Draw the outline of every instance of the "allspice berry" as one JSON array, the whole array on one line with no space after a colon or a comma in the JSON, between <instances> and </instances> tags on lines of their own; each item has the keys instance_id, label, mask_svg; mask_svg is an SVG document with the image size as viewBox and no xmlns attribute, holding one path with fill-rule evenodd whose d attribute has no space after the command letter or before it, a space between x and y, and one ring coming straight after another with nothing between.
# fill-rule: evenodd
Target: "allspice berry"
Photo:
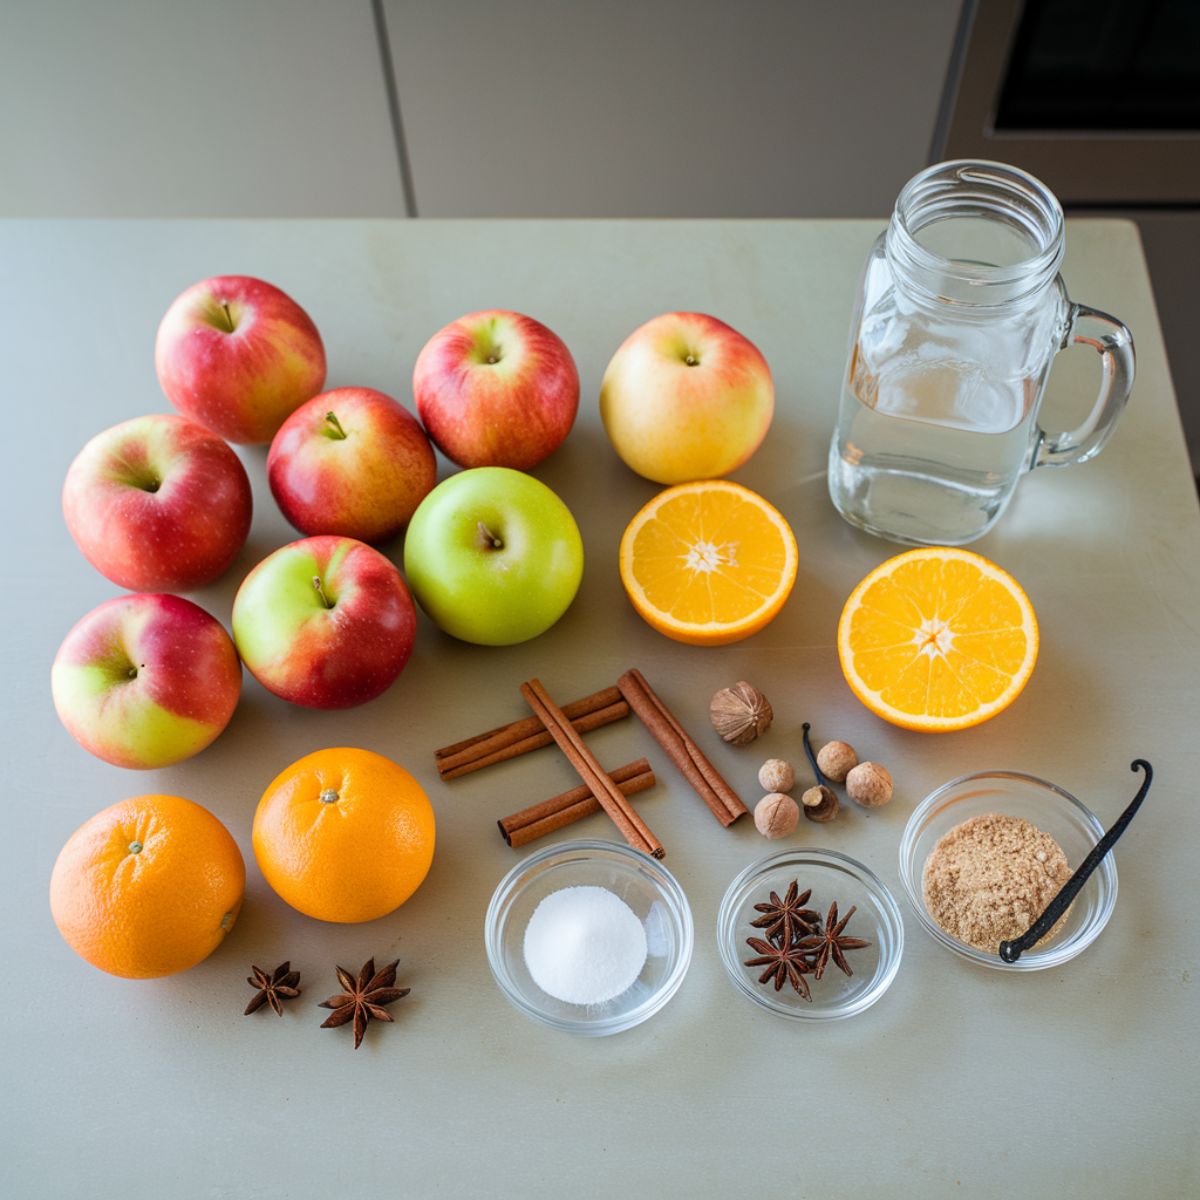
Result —
<instances>
[{"instance_id":1,"label":"allspice berry","mask_svg":"<svg viewBox=\"0 0 1200 1200\"><path fill-rule=\"evenodd\" d=\"M775 839L788 836L795 831L799 818L799 807L791 797L781 793L771 793L760 799L754 810L754 820L758 832L768 839Z\"/></svg>"},{"instance_id":2,"label":"allspice berry","mask_svg":"<svg viewBox=\"0 0 1200 1200\"><path fill-rule=\"evenodd\" d=\"M795 782L794 770L791 764L784 760L776 758L772 758L765 761L760 768L758 774L759 785L768 793L785 793L790 792Z\"/></svg>"},{"instance_id":3,"label":"allspice berry","mask_svg":"<svg viewBox=\"0 0 1200 1200\"><path fill-rule=\"evenodd\" d=\"M816 785L806 790L801 797L804 815L809 819L821 823L828 822L837 816L840 807L836 794L825 785Z\"/></svg>"},{"instance_id":4,"label":"allspice berry","mask_svg":"<svg viewBox=\"0 0 1200 1200\"><path fill-rule=\"evenodd\" d=\"M893 780L888 770L879 764L867 761L859 764L850 770L846 778L846 786L847 794L860 805L867 807L879 807L889 802L893 793Z\"/></svg>"},{"instance_id":5,"label":"allspice berry","mask_svg":"<svg viewBox=\"0 0 1200 1200\"><path fill-rule=\"evenodd\" d=\"M738 746L749 744L768 729L773 719L773 711L769 702L759 691L746 681L740 681L733 686L725 688L715 693L710 702L710 720L717 733L727 742Z\"/></svg>"},{"instance_id":6,"label":"allspice berry","mask_svg":"<svg viewBox=\"0 0 1200 1200\"><path fill-rule=\"evenodd\" d=\"M828 779L837 783L843 783L851 769L858 764L858 757L853 747L844 741L831 741L824 744L817 753L817 765Z\"/></svg>"}]
</instances>

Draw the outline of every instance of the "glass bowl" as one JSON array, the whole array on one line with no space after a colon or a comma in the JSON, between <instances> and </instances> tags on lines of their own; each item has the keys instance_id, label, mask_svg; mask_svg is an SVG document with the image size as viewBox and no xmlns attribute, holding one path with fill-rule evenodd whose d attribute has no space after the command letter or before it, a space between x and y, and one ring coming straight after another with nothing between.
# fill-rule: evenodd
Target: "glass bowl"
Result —
<instances>
[{"instance_id":1,"label":"glass bowl","mask_svg":"<svg viewBox=\"0 0 1200 1200\"><path fill-rule=\"evenodd\" d=\"M1061 930L1026 952L1011 964L962 942L945 932L931 916L924 901L922 881L925 864L937 841L952 828L971 817L994 812L1025 819L1058 841L1073 871L1103 836L1104 830L1096 816L1075 797L1054 784L1024 773L989 771L958 777L935 790L913 811L904 830L899 849L899 874L907 896L922 925L937 942L972 963L1011 972L1034 971L1060 965L1080 954L1099 934L1112 916L1117 894L1117 873L1112 853L1105 857L1074 900Z\"/></svg>"},{"instance_id":2,"label":"glass bowl","mask_svg":"<svg viewBox=\"0 0 1200 1200\"><path fill-rule=\"evenodd\" d=\"M900 965L904 939L901 915L893 895L877 876L864 865L836 851L811 848L798 848L773 854L748 866L732 881L720 905L717 922L718 949L727 973L738 991L772 1013L797 1020L834 1020L856 1015L873 1005L890 986ZM772 982L758 983L763 968L743 966L745 959L757 956L745 939L764 935L750 923L760 915L753 905L767 901L772 890L782 896L794 879L802 890L813 889L806 906L820 911L823 919L832 901L837 901L840 919L853 905L857 908L844 934L868 939L871 945L848 952L847 959L855 974L847 978L831 961L819 982L807 975L813 1000L805 1001L787 983L777 992Z\"/></svg>"},{"instance_id":3,"label":"glass bowl","mask_svg":"<svg viewBox=\"0 0 1200 1200\"><path fill-rule=\"evenodd\" d=\"M485 917L485 944L491 971L502 993L520 1012L549 1027L582 1036L602 1036L622 1032L643 1022L663 1008L680 987L691 961L694 938L691 910L679 883L657 860L625 846L601 840L578 840L557 844L525 858L506 874L495 890ZM562 1002L543 991L531 977L524 960L524 933L532 913L544 897L562 888L589 885L605 887L625 902L644 924L649 954L639 977L622 995L598 1005L583 1006Z\"/></svg>"}]
</instances>

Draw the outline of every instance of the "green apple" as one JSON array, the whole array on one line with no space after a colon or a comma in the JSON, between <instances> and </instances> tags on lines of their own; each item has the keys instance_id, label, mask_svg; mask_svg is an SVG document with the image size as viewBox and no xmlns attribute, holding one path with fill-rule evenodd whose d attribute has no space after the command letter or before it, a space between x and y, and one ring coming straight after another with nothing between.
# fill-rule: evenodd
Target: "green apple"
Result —
<instances>
[{"instance_id":1,"label":"green apple","mask_svg":"<svg viewBox=\"0 0 1200 1200\"><path fill-rule=\"evenodd\" d=\"M572 602L582 578L583 550L579 529L569 509L551 489L530 475L508 468L484 467L464 471L443 481L420 504L410 522L404 547L404 566L409 585L422 608L442 630L462 640L482 645L509 645L535 638L557 622Z\"/></svg>"}]
</instances>

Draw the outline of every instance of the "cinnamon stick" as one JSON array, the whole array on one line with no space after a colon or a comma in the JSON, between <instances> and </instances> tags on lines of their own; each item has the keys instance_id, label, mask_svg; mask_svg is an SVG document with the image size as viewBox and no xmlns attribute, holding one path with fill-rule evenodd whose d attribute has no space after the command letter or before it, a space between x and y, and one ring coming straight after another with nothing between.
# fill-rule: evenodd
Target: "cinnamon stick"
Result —
<instances>
[{"instance_id":1,"label":"cinnamon stick","mask_svg":"<svg viewBox=\"0 0 1200 1200\"><path fill-rule=\"evenodd\" d=\"M602 806L587 786L581 785L497 821L502 836L509 846L518 848L600 811ZM647 760L643 758L617 768L609 774L625 797L652 788L657 780Z\"/></svg>"},{"instance_id":2,"label":"cinnamon stick","mask_svg":"<svg viewBox=\"0 0 1200 1200\"><path fill-rule=\"evenodd\" d=\"M617 684L621 694L720 823L726 828L749 810L703 753L691 737L649 685L640 671L635 668L622 675Z\"/></svg>"},{"instance_id":3,"label":"cinnamon stick","mask_svg":"<svg viewBox=\"0 0 1200 1200\"><path fill-rule=\"evenodd\" d=\"M514 742L502 744L479 757L468 758L475 746L438 761L439 775L446 782L494 764L510 760L529 752L553 744L552 736L539 724L539 731ZM581 735L629 716L630 710L628 704L621 699L616 704L579 716L570 722ZM479 748L486 749L491 743L479 742Z\"/></svg>"},{"instance_id":4,"label":"cinnamon stick","mask_svg":"<svg viewBox=\"0 0 1200 1200\"><path fill-rule=\"evenodd\" d=\"M521 685L521 693L535 714L539 718L576 771L631 846L656 858L662 858L665 852L661 844L634 810L611 778L607 775L562 710L551 698L539 680L535 679Z\"/></svg>"},{"instance_id":5,"label":"cinnamon stick","mask_svg":"<svg viewBox=\"0 0 1200 1200\"><path fill-rule=\"evenodd\" d=\"M551 744L553 740L537 717L528 717L485 732L435 751L438 770L443 779L451 779ZM562 710L582 734L628 716L630 710L616 687L610 687L564 706Z\"/></svg>"},{"instance_id":6,"label":"cinnamon stick","mask_svg":"<svg viewBox=\"0 0 1200 1200\"><path fill-rule=\"evenodd\" d=\"M442 759L500 734L513 734L513 741L532 733L541 731L545 728L537 717L526 717L463 740L434 752L436 757ZM563 713L571 719L613 705L621 700L619 689L613 685L590 695L562 706Z\"/></svg>"}]
</instances>

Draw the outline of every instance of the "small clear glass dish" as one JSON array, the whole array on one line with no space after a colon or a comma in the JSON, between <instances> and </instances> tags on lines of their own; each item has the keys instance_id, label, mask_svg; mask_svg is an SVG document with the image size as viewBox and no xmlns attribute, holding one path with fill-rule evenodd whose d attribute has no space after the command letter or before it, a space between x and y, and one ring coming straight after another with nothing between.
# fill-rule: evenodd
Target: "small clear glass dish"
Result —
<instances>
[{"instance_id":1,"label":"small clear glass dish","mask_svg":"<svg viewBox=\"0 0 1200 1200\"><path fill-rule=\"evenodd\" d=\"M485 941L488 960L497 985L514 1007L534 1020L558 1030L582 1036L605 1036L632 1028L659 1012L679 989L690 964L695 937L690 907L678 882L659 861L620 844L598 840L563 842L528 856L505 875L494 892L485 917ZM645 926L649 954L639 977L626 992L600 1005L584 1006L566 1003L546 994L532 979L524 961L524 934L531 915L543 898L561 888L592 885L609 889L628 905Z\"/></svg>"},{"instance_id":2,"label":"small clear glass dish","mask_svg":"<svg viewBox=\"0 0 1200 1200\"><path fill-rule=\"evenodd\" d=\"M721 960L736 990L774 1014L799 1020L835 1020L859 1014L876 1002L892 983L902 959L904 937L901 913L890 891L870 869L850 857L831 850L798 848L771 855L748 866L732 881L720 905L717 922L717 940ZM847 952L847 961L854 974L848 977L831 961L819 981L806 974L812 998L807 1002L787 983L776 992L773 981L758 983L764 968L743 966L745 960L756 956L746 938L764 936L751 922L759 916L754 904L768 901L771 891L783 896L794 879L801 891L813 890L806 907L819 911L823 921L833 900L839 905L839 920L853 905L856 910L843 933L867 939L871 945Z\"/></svg>"},{"instance_id":3,"label":"small clear glass dish","mask_svg":"<svg viewBox=\"0 0 1200 1200\"><path fill-rule=\"evenodd\" d=\"M940 786L915 808L907 823L899 846L899 874L907 896L922 925L935 941L972 963L1009 972L1034 971L1062 965L1083 951L1100 934L1112 915L1117 895L1117 875L1113 854L1107 854L1074 901L1063 926L1057 933L1024 953L1015 964L1004 963L998 953L987 953L959 941L941 928L928 912L923 896L923 873L927 861L938 840L952 828L972 817L994 812L1025 819L1058 841L1073 871L1102 837L1105 830L1096 816L1074 796L1054 784L1026 774L1003 771L988 771L960 777Z\"/></svg>"}]
</instances>

